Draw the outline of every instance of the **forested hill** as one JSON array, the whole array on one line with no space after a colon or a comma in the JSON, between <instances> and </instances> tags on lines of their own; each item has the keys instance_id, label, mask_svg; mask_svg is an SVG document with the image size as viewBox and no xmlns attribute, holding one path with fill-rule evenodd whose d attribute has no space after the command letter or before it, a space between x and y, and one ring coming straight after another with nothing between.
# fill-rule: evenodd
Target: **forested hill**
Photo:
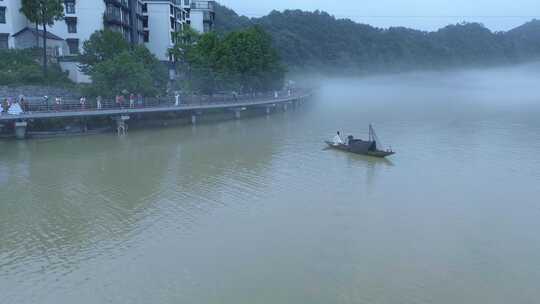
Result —
<instances>
[{"instance_id":1,"label":"forested hill","mask_svg":"<svg viewBox=\"0 0 540 304\"><path fill-rule=\"evenodd\" d=\"M467 66L480 66L523 62L540 59L540 20L534 20L508 32L493 32L478 23L466 23L448 26L433 32L428 32L399 27L382 29L344 19L338 19L324 12L308 12L297 10L289 10L282 12L275 11L261 18L248 18L237 14L231 9L218 5L216 10L216 31L223 33L255 25L260 26L271 34L284 62L291 70L300 69L325 69L370 71L385 70L407 70L413 68L433 68Z\"/></svg>"}]
</instances>

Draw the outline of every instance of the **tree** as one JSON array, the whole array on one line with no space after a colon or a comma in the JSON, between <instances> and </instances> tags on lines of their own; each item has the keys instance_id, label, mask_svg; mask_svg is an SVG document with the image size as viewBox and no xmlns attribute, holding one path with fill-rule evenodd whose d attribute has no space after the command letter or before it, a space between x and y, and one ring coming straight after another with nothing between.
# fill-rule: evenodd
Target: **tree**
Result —
<instances>
[{"instance_id":1,"label":"tree","mask_svg":"<svg viewBox=\"0 0 540 304\"><path fill-rule=\"evenodd\" d=\"M61 20L64 16L64 10L63 1L59 0L22 0L22 5L20 10L30 22L42 25L43 29L43 72L46 79L48 70L47 67L47 26L52 26L55 21Z\"/></svg>"},{"instance_id":2,"label":"tree","mask_svg":"<svg viewBox=\"0 0 540 304\"><path fill-rule=\"evenodd\" d=\"M156 92L162 92L166 90L169 79L168 76L168 71L165 65L160 62L155 55L152 54L146 47L139 45L133 47L131 53L134 57L136 61L142 63L144 67L149 73L151 77L153 82L153 86Z\"/></svg>"},{"instance_id":3,"label":"tree","mask_svg":"<svg viewBox=\"0 0 540 304\"><path fill-rule=\"evenodd\" d=\"M124 51L113 58L97 63L93 68L91 76L93 81L91 88L92 95L100 95L106 97L112 97L125 90L132 93L140 93L147 96L152 96L158 93L157 89L154 86L152 76L149 70L145 68L144 63L140 61L128 51Z\"/></svg>"},{"instance_id":4,"label":"tree","mask_svg":"<svg viewBox=\"0 0 540 304\"><path fill-rule=\"evenodd\" d=\"M191 68L187 57L196 44L200 38L200 34L189 26L187 25L182 28L182 31L175 32L173 37L174 43L173 47L168 50L168 54L174 58L175 67L178 72L182 74L187 75L188 80L191 79Z\"/></svg>"},{"instance_id":5,"label":"tree","mask_svg":"<svg viewBox=\"0 0 540 304\"><path fill-rule=\"evenodd\" d=\"M120 33L109 30L101 30L92 34L89 40L85 41L83 45L83 52L79 57L81 71L90 74L95 66L99 63L112 59L121 52L129 50L130 46L129 44Z\"/></svg>"},{"instance_id":6,"label":"tree","mask_svg":"<svg viewBox=\"0 0 540 304\"><path fill-rule=\"evenodd\" d=\"M121 34L108 30L102 30L92 34L89 40L84 43L83 48L83 53L78 57L81 64L80 68L92 78L93 82L89 87L89 95L99 95L111 97L125 90L134 93L140 93L149 96L153 96L158 95L165 91L168 83L168 72L165 66L145 47L141 45L131 45L125 40Z\"/></svg>"},{"instance_id":7,"label":"tree","mask_svg":"<svg viewBox=\"0 0 540 304\"><path fill-rule=\"evenodd\" d=\"M41 56L41 50L37 48L33 48L29 49L10 49L0 50L0 85L14 85L37 84L43 84L45 81L49 84L56 84L67 85L71 83L67 75L67 72L63 72L58 64L53 64L49 66L47 78L45 79L39 60Z\"/></svg>"},{"instance_id":8,"label":"tree","mask_svg":"<svg viewBox=\"0 0 540 304\"><path fill-rule=\"evenodd\" d=\"M208 33L201 36L196 44L190 47L185 57L193 72L193 77L188 80L191 88L210 95L217 90L233 90L251 92L269 91L279 89L283 86L285 70L276 51L273 47L271 37L260 28L254 27L243 31L231 32L223 38L214 33Z\"/></svg>"},{"instance_id":9,"label":"tree","mask_svg":"<svg viewBox=\"0 0 540 304\"><path fill-rule=\"evenodd\" d=\"M384 29L357 23L347 19L339 19L322 11L309 12L298 10L275 11L260 18L250 18L243 17L220 5L216 5L216 32L225 34L244 29L248 26L261 26L273 39L273 43L285 65L292 70L307 71L326 71L338 73L362 73L412 70L420 68L439 68L469 65L488 65L537 60L540 56L540 20L532 21L512 30L504 32L494 32L477 23L465 23L448 26L437 31L429 32L398 27Z\"/></svg>"},{"instance_id":10,"label":"tree","mask_svg":"<svg viewBox=\"0 0 540 304\"><path fill-rule=\"evenodd\" d=\"M219 64L221 48L221 42L218 36L214 33L207 33L209 34L202 35L197 43L186 55L186 59L189 64L192 74L189 80L191 83L192 87L196 88L203 93L207 94L211 94L220 89L226 89L227 87L223 78L223 70Z\"/></svg>"},{"instance_id":11,"label":"tree","mask_svg":"<svg viewBox=\"0 0 540 304\"><path fill-rule=\"evenodd\" d=\"M279 89L283 86L283 82L286 70L281 63L277 51L272 45L272 39L261 27L253 27L243 31L233 32L227 35L223 40L220 52L220 67L225 78L235 84L237 88L246 91L267 91Z\"/></svg>"}]
</instances>

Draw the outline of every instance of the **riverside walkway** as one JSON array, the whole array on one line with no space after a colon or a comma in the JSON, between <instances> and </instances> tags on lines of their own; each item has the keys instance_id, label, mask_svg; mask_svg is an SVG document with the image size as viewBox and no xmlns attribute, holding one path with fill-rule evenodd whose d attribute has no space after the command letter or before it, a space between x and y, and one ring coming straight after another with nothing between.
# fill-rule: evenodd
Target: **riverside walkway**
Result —
<instances>
[{"instance_id":1,"label":"riverside walkway","mask_svg":"<svg viewBox=\"0 0 540 304\"><path fill-rule=\"evenodd\" d=\"M280 107L286 110L288 105L296 105L312 96L312 92L305 90L296 90L292 92L279 92L277 96L273 93L265 95L253 96L240 96L236 98L206 99L185 99L175 106L175 100L160 100L130 107L129 104L119 107L110 102L105 104L99 109L94 105L81 105L74 101L64 104L59 108L55 108L55 105L41 105L37 103L31 104L26 112L16 115L0 114L0 124L13 123L17 138L25 138L27 124L37 120L100 117L110 117L116 121L118 127L123 126L126 120L130 119L130 115L141 115L153 113L177 113L182 112L191 115L191 122L195 124L198 116L204 115L205 111L213 111L217 110L232 111L238 120L241 116L241 112L253 108L266 108L266 114L270 114L274 108Z\"/></svg>"}]
</instances>

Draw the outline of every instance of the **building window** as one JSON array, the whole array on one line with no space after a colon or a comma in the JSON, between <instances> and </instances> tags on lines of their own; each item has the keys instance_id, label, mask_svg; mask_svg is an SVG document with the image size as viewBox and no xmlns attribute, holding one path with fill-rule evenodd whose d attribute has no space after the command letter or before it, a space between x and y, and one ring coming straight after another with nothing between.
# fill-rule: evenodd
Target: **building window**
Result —
<instances>
[{"instance_id":1,"label":"building window","mask_svg":"<svg viewBox=\"0 0 540 304\"><path fill-rule=\"evenodd\" d=\"M143 28L148 28L148 18L146 15L144 18L143 16L142 23Z\"/></svg>"},{"instance_id":2,"label":"building window","mask_svg":"<svg viewBox=\"0 0 540 304\"><path fill-rule=\"evenodd\" d=\"M66 41L68 45L69 50L71 54L79 54L79 39L66 39Z\"/></svg>"},{"instance_id":3,"label":"building window","mask_svg":"<svg viewBox=\"0 0 540 304\"><path fill-rule=\"evenodd\" d=\"M9 48L8 39L10 34L0 33L0 49L5 49Z\"/></svg>"},{"instance_id":4,"label":"building window","mask_svg":"<svg viewBox=\"0 0 540 304\"><path fill-rule=\"evenodd\" d=\"M65 9L67 14L74 14L76 13L75 2L74 0L69 0L65 1Z\"/></svg>"},{"instance_id":5,"label":"building window","mask_svg":"<svg viewBox=\"0 0 540 304\"><path fill-rule=\"evenodd\" d=\"M68 33L77 33L77 23L76 19L70 18L66 18L66 22L68 31Z\"/></svg>"},{"instance_id":6,"label":"building window","mask_svg":"<svg viewBox=\"0 0 540 304\"><path fill-rule=\"evenodd\" d=\"M6 22L6 7L0 7L0 24L5 24Z\"/></svg>"},{"instance_id":7,"label":"building window","mask_svg":"<svg viewBox=\"0 0 540 304\"><path fill-rule=\"evenodd\" d=\"M150 42L149 41L149 31L144 31L143 36L143 41L146 43Z\"/></svg>"},{"instance_id":8,"label":"building window","mask_svg":"<svg viewBox=\"0 0 540 304\"><path fill-rule=\"evenodd\" d=\"M148 12L148 8L146 3L145 2L142 6L142 11L143 13L147 13Z\"/></svg>"}]
</instances>

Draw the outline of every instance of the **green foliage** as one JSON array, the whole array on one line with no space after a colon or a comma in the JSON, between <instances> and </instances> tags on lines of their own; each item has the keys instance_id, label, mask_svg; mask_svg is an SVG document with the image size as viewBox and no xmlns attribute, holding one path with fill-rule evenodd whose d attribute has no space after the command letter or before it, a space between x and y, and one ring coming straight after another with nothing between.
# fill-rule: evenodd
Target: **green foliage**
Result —
<instances>
[{"instance_id":1,"label":"green foliage","mask_svg":"<svg viewBox=\"0 0 540 304\"><path fill-rule=\"evenodd\" d=\"M219 64L219 58L222 46L219 38L213 33L207 33L209 34L202 35L197 43L186 55L186 59L189 65L191 74L189 79L191 87L203 93L210 94L217 90L222 89L224 85L222 81L223 77L221 74L223 69ZM221 84L221 88L217 87Z\"/></svg>"},{"instance_id":2,"label":"green foliage","mask_svg":"<svg viewBox=\"0 0 540 304\"><path fill-rule=\"evenodd\" d=\"M62 0L21 0L21 7L20 11L24 14L29 21L36 24L52 26L54 22L63 18L64 14L64 8Z\"/></svg>"},{"instance_id":3,"label":"green foliage","mask_svg":"<svg viewBox=\"0 0 540 304\"><path fill-rule=\"evenodd\" d=\"M124 40L121 34L107 30L94 33L89 40L84 43L84 51L80 58L82 65L81 69L91 76L93 83L87 87L85 91L92 96L100 95L104 97L112 97L124 91L132 93L140 93L147 96L154 96L162 94L166 88L168 80L168 73L166 68L146 47L138 45L132 46Z\"/></svg>"},{"instance_id":4,"label":"green foliage","mask_svg":"<svg viewBox=\"0 0 540 304\"><path fill-rule=\"evenodd\" d=\"M133 47L131 53L135 60L143 64L144 67L151 77L153 81L152 83L153 87L153 95L159 94L165 90L167 86L169 80L168 75L168 71L165 65L160 62L146 47L139 45Z\"/></svg>"},{"instance_id":5,"label":"green foliage","mask_svg":"<svg viewBox=\"0 0 540 304\"><path fill-rule=\"evenodd\" d=\"M22 50L10 49L8 50L0 50L0 85L19 85L42 84L71 84L71 83L67 76L67 73L63 72L57 64L53 64L50 68L48 75L44 78L39 62L38 57L39 49L26 49Z\"/></svg>"},{"instance_id":6,"label":"green foliage","mask_svg":"<svg viewBox=\"0 0 540 304\"><path fill-rule=\"evenodd\" d=\"M83 54L79 55L79 60L81 63L81 70L86 73L90 73L96 64L112 59L118 54L122 52L130 49L129 43L123 38L122 34L108 30L102 30L94 33L90 36L89 40L85 41L83 47Z\"/></svg>"},{"instance_id":7,"label":"green foliage","mask_svg":"<svg viewBox=\"0 0 540 304\"><path fill-rule=\"evenodd\" d=\"M64 16L64 12L63 1L59 0L22 0L20 12L24 14L29 21L38 25L42 25L44 34L42 35L43 43L43 71L44 77L48 77L48 61L46 49L47 49L47 25L52 26L56 20L61 20Z\"/></svg>"},{"instance_id":8,"label":"green foliage","mask_svg":"<svg viewBox=\"0 0 540 304\"><path fill-rule=\"evenodd\" d=\"M131 93L141 93L148 96L156 94L151 74L145 67L144 63L140 62L130 51L124 51L113 58L99 63L95 65L91 75L93 83L90 88L92 95L101 95L105 97L111 97L125 90Z\"/></svg>"},{"instance_id":9,"label":"green foliage","mask_svg":"<svg viewBox=\"0 0 540 304\"><path fill-rule=\"evenodd\" d=\"M282 88L285 70L280 61L277 52L272 46L271 37L260 28L254 27L241 31L233 32L221 37L214 33L208 33L200 36L196 43L187 48L184 56L186 63L183 67L188 85L192 90L211 94L218 90L257 91L267 91ZM179 42L175 48L180 48L179 44L184 42Z\"/></svg>"},{"instance_id":10,"label":"green foliage","mask_svg":"<svg viewBox=\"0 0 540 304\"><path fill-rule=\"evenodd\" d=\"M215 17L216 32L221 36L230 32L238 30L243 30L253 26L253 24L250 19L244 16L240 16L234 11L226 7L217 4L217 11Z\"/></svg>"},{"instance_id":11,"label":"green foliage","mask_svg":"<svg viewBox=\"0 0 540 304\"><path fill-rule=\"evenodd\" d=\"M363 24L359 24L347 19L338 19L324 12L308 12L297 10L275 11L261 18L251 18L241 17L226 7L216 5L216 30L221 33L242 29L250 25L258 25L272 36L274 44L285 64L293 70L307 70L334 69L339 72L350 71L408 70L414 68L435 68L468 65L487 65L497 63L510 63L540 58L540 21L533 21L523 26L507 32L492 32L479 23L466 23L451 25L434 32L427 32L399 27L382 29Z\"/></svg>"},{"instance_id":12,"label":"green foliage","mask_svg":"<svg viewBox=\"0 0 540 304\"><path fill-rule=\"evenodd\" d=\"M174 33L174 39L175 43L173 47L169 49L169 54L173 56L177 62L184 63L187 61L187 55L196 44L200 38L200 34L189 26L185 26L182 30Z\"/></svg>"},{"instance_id":13,"label":"green foliage","mask_svg":"<svg viewBox=\"0 0 540 304\"><path fill-rule=\"evenodd\" d=\"M242 91L265 91L279 89L282 87L285 73L285 69L281 64L277 51L272 46L272 40L270 36L259 27L254 27L249 29L230 33L223 39L222 46L219 54L220 58L218 59L225 79L232 80Z\"/></svg>"}]
</instances>

